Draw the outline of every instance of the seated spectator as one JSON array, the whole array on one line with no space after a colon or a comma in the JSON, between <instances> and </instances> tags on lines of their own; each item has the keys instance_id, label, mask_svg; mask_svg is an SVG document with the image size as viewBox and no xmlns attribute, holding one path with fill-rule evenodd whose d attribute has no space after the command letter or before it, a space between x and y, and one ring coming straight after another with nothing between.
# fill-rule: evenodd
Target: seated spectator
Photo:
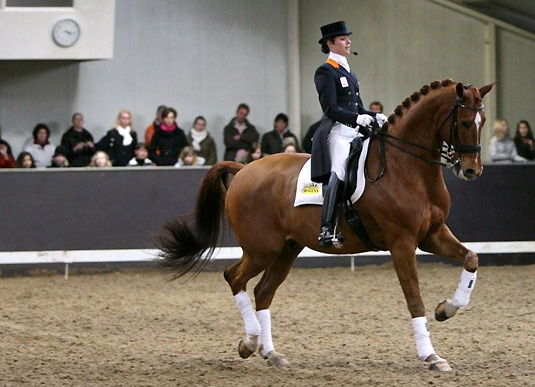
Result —
<instances>
[{"instance_id":1,"label":"seated spectator","mask_svg":"<svg viewBox=\"0 0 535 387\"><path fill-rule=\"evenodd\" d=\"M15 168L16 166L16 162L13 157L11 153L9 145L6 141L2 140L0 140L0 169Z\"/></svg>"},{"instance_id":2,"label":"seated spectator","mask_svg":"<svg viewBox=\"0 0 535 387\"><path fill-rule=\"evenodd\" d=\"M128 163L135 155L134 151L137 144L137 134L132 128L132 116L130 110L123 109L119 111L116 121L115 127L109 130L105 136L97 143L97 149L107 153L113 166L126 166Z\"/></svg>"},{"instance_id":3,"label":"seated spectator","mask_svg":"<svg viewBox=\"0 0 535 387\"><path fill-rule=\"evenodd\" d=\"M148 151L145 145L145 143L139 143L136 145L135 152L135 157L130 160L128 164L128 166L153 166L153 162L148 158Z\"/></svg>"},{"instance_id":4,"label":"seated spectator","mask_svg":"<svg viewBox=\"0 0 535 387\"><path fill-rule=\"evenodd\" d=\"M168 107L163 110L162 115L163 122L156 126L156 129L150 145L148 146L149 156L152 161L158 165L163 166L173 166L177 163L180 153L184 147L189 146L184 132L176 123L177 113L175 109Z\"/></svg>"},{"instance_id":5,"label":"seated spectator","mask_svg":"<svg viewBox=\"0 0 535 387\"><path fill-rule=\"evenodd\" d=\"M506 120L497 118L494 124L494 131L495 135L490 139L490 155L492 161L527 161L524 158L519 156L516 150L515 144L509 135L509 128Z\"/></svg>"},{"instance_id":6,"label":"seated spectator","mask_svg":"<svg viewBox=\"0 0 535 387\"><path fill-rule=\"evenodd\" d=\"M163 110L167 107L165 105L161 105L157 108L155 120L146 128L145 133L145 144L149 145L152 139L154 132L156 128L162 121L162 114Z\"/></svg>"},{"instance_id":7,"label":"seated spectator","mask_svg":"<svg viewBox=\"0 0 535 387\"><path fill-rule=\"evenodd\" d=\"M204 117L198 115L195 119L192 127L187 137L188 142L194 149L197 156L202 157L205 161L204 165L214 165L217 161L217 150L215 142L206 129L206 121Z\"/></svg>"},{"instance_id":8,"label":"seated spectator","mask_svg":"<svg viewBox=\"0 0 535 387\"><path fill-rule=\"evenodd\" d=\"M262 158L263 157L263 153L261 147L258 142L256 142L252 144L252 151L245 154L242 157L237 159L236 161L243 164L248 164L252 162Z\"/></svg>"},{"instance_id":9,"label":"seated spectator","mask_svg":"<svg viewBox=\"0 0 535 387\"><path fill-rule=\"evenodd\" d=\"M288 138L293 138L295 142L295 148L298 149L298 142L297 138L288 128L288 117L284 113L280 113L275 117L274 124L274 129L271 131L266 133L262 136L261 145L262 150L265 155L280 153L283 151L283 141Z\"/></svg>"},{"instance_id":10,"label":"seated spectator","mask_svg":"<svg viewBox=\"0 0 535 387\"><path fill-rule=\"evenodd\" d=\"M369 105L369 109L368 110L375 113L383 113L384 108L383 107L382 103L378 101L374 101Z\"/></svg>"},{"instance_id":11,"label":"seated spectator","mask_svg":"<svg viewBox=\"0 0 535 387\"><path fill-rule=\"evenodd\" d=\"M283 147L283 153L298 153L297 149L295 144L291 142L287 142Z\"/></svg>"},{"instance_id":12,"label":"seated spectator","mask_svg":"<svg viewBox=\"0 0 535 387\"><path fill-rule=\"evenodd\" d=\"M82 114L77 112L72 117L72 126L62 135L61 144L67 151L67 157L70 167L84 167L88 166L95 151L95 146L93 137L88 130L83 127L84 123L84 118Z\"/></svg>"},{"instance_id":13,"label":"seated spectator","mask_svg":"<svg viewBox=\"0 0 535 387\"><path fill-rule=\"evenodd\" d=\"M57 147L56 147L55 151L53 155L51 165L47 167L50 168L65 168L69 167L69 163L67 157L68 152L67 148L61 145Z\"/></svg>"},{"instance_id":14,"label":"seated spectator","mask_svg":"<svg viewBox=\"0 0 535 387\"><path fill-rule=\"evenodd\" d=\"M253 152L252 144L258 142L260 136L256 129L247 119L250 109L248 105L243 103L237 107L236 115L224 129L224 143L226 147L224 158L224 160L236 161L239 159L244 159L247 155L248 152Z\"/></svg>"},{"instance_id":15,"label":"seated spectator","mask_svg":"<svg viewBox=\"0 0 535 387\"><path fill-rule=\"evenodd\" d=\"M175 167L199 166L202 166L205 160L201 157L197 156L197 155L192 146L187 146L181 151L178 162L175 165Z\"/></svg>"},{"instance_id":16,"label":"seated spectator","mask_svg":"<svg viewBox=\"0 0 535 387\"><path fill-rule=\"evenodd\" d=\"M28 169L32 168L36 168L35 162L31 153L24 151L18 155L16 162L18 168Z\"/></svg>"},{"instance_id":17,"label":"seated spectator","mask_svg":"<svg viewBox=\"0 0 535 387\"><path fill-rule=\"evenodd\" d=\"M515 144L518 155L528 160L534 160L535 158L534 139L532 131L528 121L522 120L517 123L517 127L514 139Z\"/></svg>"},{"instance_id":18,"label":"seated spectator","mask_svg":"<svg viewBox=\"0 0 535 387\"><path fill-rule=\"evenodd\" d=\"M24 147L24 151L29 152L32 156L35 162L36 168L44 168L50 165L56 146L49 141L50 134L50 130L46 124L42 123L38 123L33 130L32 134L34 139Z\"/></svg>"},{"instance_id":19,"label":"seated spectator","mask_svg":"<svg viewBox=\"0 0 535 387\"><path fill-rule=\"evenodd\" d=\"M91 161L89 165L89 167L103 168L104 167L112 167L112 164L109 157L107 153L103 151L97 151L93 156Z\"/></svg>"},{"instance_id":20,"label":"seated spectator","mask_svg":"<svg viewBox=\"0 0 535 387\"><path fill-rule=\"evenodd\" d=\"M303 144L302 142L303 150L307 153L311 153L312 147L312 139L314 135L314 134L319 127L321 123L321 119L310 126L304 138L303 139Z\"/></svg>"},{"instance_id":21,"label":"seated spectator","mask_svg":"<svg viewBox=\"0 0 535 387\"><path fill-rule=\"evenodd\" d=\"M11 147L7 141L3 140L2 139L2 129L0 125L0 142L4 143L7 148L7 153L13 157L12 151Z\"/></svg>"}]
</instances>

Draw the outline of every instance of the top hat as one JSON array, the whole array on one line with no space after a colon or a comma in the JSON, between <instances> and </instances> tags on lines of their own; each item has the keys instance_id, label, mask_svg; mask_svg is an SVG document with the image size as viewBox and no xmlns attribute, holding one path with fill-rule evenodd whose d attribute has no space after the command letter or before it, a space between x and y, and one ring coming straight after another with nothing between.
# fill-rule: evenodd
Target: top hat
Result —
<instances>
[{"instance_id":1,"label":"top hat","mask_svg":"<svg viewBox=\"0 0 535 387\"><path fill-rule=\"evenodd\" d=\"M325 25L320 28L322 33L322 38L318 41L321 45L325 39L338 36L345 35L351 35L353 31L348 31L346 25L344 21L340 21Z\"/></svg>"}]
</instances>

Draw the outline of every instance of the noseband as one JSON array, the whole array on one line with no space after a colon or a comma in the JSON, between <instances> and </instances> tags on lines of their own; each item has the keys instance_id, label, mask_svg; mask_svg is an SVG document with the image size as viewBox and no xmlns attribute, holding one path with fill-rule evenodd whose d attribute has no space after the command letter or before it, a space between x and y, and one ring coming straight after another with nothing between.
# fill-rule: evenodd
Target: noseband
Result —
<instances>
[{"instance_id":1,"label":"noseband","mask_svg":"<svg viewBox=\"0 0 535 387\"><path fill-rule=\"evenodd\" d=\"M389 134L385 132L381 132L376 123L371 129L371 141L375 136L380 138L379 148L381 167L380 171L375 178L370 178L369 181L374 182L380 179L384 174L386 170L386 161L384 149L384 142L405 153L427 162L451 168L460 162L463 154L478 153L481 151L481 145L462 145L459 136L459 109L467 109L477 111L482 111L485 105L478 106L474 106L462 104L460 98L457 97L454 105L450 112L442 123L439 129L443 127L450 117L452 117L452 123L450 129L449 142L445 149L430 147L407 141ZM401 146L389 140L393 140L406 145L439 155L447 161L445 162L424 156L419 153L406 149ZM465 90L470 88L471 84L467 84L463 86Z\"/></svg>"}]
</instances>

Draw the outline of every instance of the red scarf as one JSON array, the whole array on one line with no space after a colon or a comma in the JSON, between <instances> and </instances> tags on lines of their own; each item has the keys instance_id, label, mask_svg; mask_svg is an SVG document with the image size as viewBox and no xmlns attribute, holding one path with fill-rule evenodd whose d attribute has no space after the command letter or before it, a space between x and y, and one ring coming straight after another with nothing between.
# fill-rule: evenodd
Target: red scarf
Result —
<instances>
[{"instance_id":1,"label":"red scarf","mask_svg":"<svg viewBox=\"0 0 535 387\"><path fill-rule=\"evenodd\" d=\"M161 129L166 132L170 132L174 131L177 127L177 126L176 122L172 122L174 123L170 126L167 126L166 124L162 122L160 125Z\"/></svg>"}]
</instances>

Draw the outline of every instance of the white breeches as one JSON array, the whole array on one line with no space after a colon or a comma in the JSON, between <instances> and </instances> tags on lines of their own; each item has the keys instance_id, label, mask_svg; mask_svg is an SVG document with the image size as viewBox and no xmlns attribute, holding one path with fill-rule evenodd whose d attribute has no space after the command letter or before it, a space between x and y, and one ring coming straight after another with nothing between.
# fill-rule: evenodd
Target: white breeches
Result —
<instances>
[{"instance_id":1,"label":"white breeches","mask_svg":"<svg viewBox=\"0 0 535 387\"><path fill-rule=\"evenodd\" d=\"M332 127L328 139L329 149L331 160L331 172L335 172L339 180L345 181L345 173L346 161L349 155L351 141L358 136L363 136L356 130L340 123L336 123L336 125Z\"/></svg>"}]
</instances>

